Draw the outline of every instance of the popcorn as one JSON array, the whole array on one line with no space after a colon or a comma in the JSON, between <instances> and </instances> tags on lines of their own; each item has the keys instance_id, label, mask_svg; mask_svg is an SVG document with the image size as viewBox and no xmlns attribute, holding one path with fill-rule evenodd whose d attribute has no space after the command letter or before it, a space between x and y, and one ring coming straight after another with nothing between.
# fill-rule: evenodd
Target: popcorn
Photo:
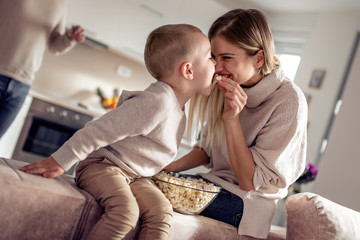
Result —
<instances>
[{"instance_id":1,"label":"popcorn","mask_svg":"<svg viewBox=\"0 0 360 240\"><path fill-rule=\"evenodd\" d=\"M223 78L219 75L217 74L215 74L213 78L213 85L214 85Z\"/></svg>"},{"instance_id":2,"label":"popcorn","mask_svg":"<svg viewBox=\"0 0 360 240\"><path fill-rule=\"evenodd\" d=\"M156 184L159 188L165 195L172 205L174 210L181 213L192 214L197 214L201 212L217 195L220 191L221 187L216 186L212 183L208 183L201 179L196 179L188 177L187 178L181 177L177 178L168 173L164 172L160 172L160 173L154 176L153 179Z\"/></svg>"}]
</instances>

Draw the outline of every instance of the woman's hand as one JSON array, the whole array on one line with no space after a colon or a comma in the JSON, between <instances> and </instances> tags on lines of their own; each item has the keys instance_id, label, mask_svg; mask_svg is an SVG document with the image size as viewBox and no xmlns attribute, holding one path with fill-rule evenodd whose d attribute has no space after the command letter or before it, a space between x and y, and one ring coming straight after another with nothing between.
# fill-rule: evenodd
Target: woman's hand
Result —
<instances>
[{"instance_id":1,"label":"woman's hand","mask_svg":"<svg viewBox=\"0 0 360 240\"><path fill-rule=\"evenodd\" d=\"M56 162L54 158L50 156L46 159L35 162L22 167L18 170L31 174L39 174L47 178L53 178L61 175L64 173L64 169Z\"/></svg>"},{"instance_id":2,"label":"woman's hand","mask_svg":"<svg viewBox=\"0 0 360 240\"><path fill-rule=\"evenodd\" d=\"M236 119L238 119L237 117L242 110L246 104L247 98L247 96L243 89L241 88L239 84L230 79L223 77L222 76L222 80L219 81L218 84L219 89L223 92L225 99L224 108L224 112L222 117L224 121Z\"/></svg>"}]
</instances>

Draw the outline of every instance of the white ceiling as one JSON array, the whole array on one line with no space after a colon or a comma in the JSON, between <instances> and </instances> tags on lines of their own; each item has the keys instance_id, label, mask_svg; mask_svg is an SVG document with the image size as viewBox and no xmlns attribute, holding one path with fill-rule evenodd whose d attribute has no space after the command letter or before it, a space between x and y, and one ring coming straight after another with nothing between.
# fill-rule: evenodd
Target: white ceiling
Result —
<instances>
[{"instance_id":1,"label":"white ceiling","mask_svg":"<svg viewBox=\"0 0 360 240\"><path fill-rule=\"evenodd\" d=\"M310 33L314 22L318 13L332 11L360 11L360 0L180 0L93 0L90 5L87 0L70 0L68 4L68 25L78 24L86 28L87 36L141 62L143 61L143 50L148 33L154 28L164 24L173 23L188 23L196 25L206 33L213 21L228 10L236 8L254 8L262 10L268 17L273 33L276 47L279 52L300 54L307 37Z\"/></svg>"},{"instance_id":2,"label":"white ceiling","mask_svg":"<svg viewBox=\"0 0 360 240\"><path fill-rule=\"evenodd\" d=\"M237 7L246 8L257 8L266 12L312 12L335 11L345 11L360 10L360 0L215 0L218 2L230 8L239 8Z\"/></svg>"}]
</instances>

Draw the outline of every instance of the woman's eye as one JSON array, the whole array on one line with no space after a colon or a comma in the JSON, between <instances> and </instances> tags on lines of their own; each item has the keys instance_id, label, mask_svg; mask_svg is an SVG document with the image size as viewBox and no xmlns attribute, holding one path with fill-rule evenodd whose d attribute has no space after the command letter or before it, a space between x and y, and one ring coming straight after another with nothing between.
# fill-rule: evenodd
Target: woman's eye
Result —
<instances>
[{"instance_id":1,"label":"woman's eye","mask_svg":"<svg viewBox=\"0 0 360 240\"><path fill-rule=\"evenodd\" d=\"M215 55L213 54L212 53L210 58L215 60Z\"/></svg>"},{"instance_id":2,"label":"woman's eye","mask_svg":"<svg viewBox=\"0 0 360 240\"><path fill-rule=\"evenodd\" d=\"M232 57L230 56L222 56L222 59L227 60L228 59L232 59Z\"/></svg>"}]
</instances>

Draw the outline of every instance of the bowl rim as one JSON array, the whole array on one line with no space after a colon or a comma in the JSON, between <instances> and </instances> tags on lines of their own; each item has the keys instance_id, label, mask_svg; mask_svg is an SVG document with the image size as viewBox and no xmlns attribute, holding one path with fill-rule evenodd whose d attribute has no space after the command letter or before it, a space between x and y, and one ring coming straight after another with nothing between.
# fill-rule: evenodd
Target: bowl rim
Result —
<instances>
[{"instance_id":1,"label":"bowl rim","mask_svg":"<svg viewBox=\"0 0 360 240\"><path fill-rule=\"evenodd\" d=\"M214 183L210 183L214 185L214 187L218 189L218 191L213 191L201 189L193 187L180 185L180 184L173 183L160 179L159 179L154 176L152 176L151 179L155 181L159 181L165 183L174 185L180 187L182 187L194 190L210 193L217 194L222 190L222 187ZM174 178L178 178L180 177L176 177ZM175 176L170 176L173 177ZM185 180L186 182L186 179Z\"/></svg>"}]
</instances>

